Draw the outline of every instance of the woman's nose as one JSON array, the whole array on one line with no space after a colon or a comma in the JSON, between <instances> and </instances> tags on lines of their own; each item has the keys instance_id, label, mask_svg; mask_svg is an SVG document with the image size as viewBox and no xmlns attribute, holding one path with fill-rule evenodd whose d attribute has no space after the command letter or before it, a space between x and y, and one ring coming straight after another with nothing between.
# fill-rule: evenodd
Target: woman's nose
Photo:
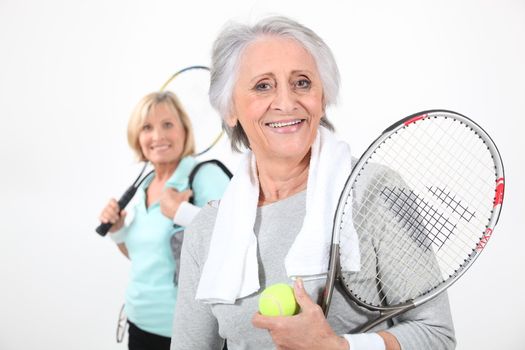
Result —
<instances>
[{"instance_id":1,"label":"woman's nose","mask_svg":"<svg viewBox=\"0 0 525 350\"><path fill-rule=\"evenodd\" d=\"M162 139L163 135L163 130L160 128L154 128L152 134L154 140L157 140Z\"/></svg>"},{"instance_id":2,"label":"woman's nose","mask_svg":"<svg viewBox=\"0 0 525 350\"><path fill-rule=\"evenodd\" d=\"M297 106L297 102L296 97L290 87L286 84L287 85L282 85L276 88L276 92L274 100L272 102L272 107L275 109L280 111L284 113L289 113L293 111Z\"/></svg>"}]
</instances>

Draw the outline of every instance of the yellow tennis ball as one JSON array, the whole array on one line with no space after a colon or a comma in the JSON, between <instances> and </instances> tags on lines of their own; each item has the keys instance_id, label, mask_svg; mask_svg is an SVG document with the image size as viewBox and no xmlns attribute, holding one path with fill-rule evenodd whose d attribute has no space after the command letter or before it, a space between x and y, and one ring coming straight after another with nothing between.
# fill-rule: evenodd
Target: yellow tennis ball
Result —
<instances>
[{"instance_id":1,"label":"yellow tennis ball","mask_svg":"<svg viewBox=\"0 0 525 350\"><path fill-rule=\"evenodd\" d=\"M259 311L262 315L269 316L290 316L296 314L299 308L294 295L293 288L287 284L279 283L280 284L275 284L268 287L262 292L259 298Z\"/></svg>"}]
</instances>

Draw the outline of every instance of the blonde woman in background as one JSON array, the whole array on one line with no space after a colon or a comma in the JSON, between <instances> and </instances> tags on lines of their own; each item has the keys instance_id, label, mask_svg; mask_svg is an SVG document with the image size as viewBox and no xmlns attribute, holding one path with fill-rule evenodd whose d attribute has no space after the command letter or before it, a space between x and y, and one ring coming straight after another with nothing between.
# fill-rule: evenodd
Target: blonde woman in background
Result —
<instances>
[{"instance_id":1,"label":"blonde woman in background","mask_svg":"<svg viewBox=\"0 0 525 350\"><path fill-rule=\"evenodd\" d=\"M181 250L173 252L170 242L174 239L181 242L184 228L189 223L204 204L211 200L220 198L230 178L216 165L210 163L200 167L193 180L193 192L189 188L189 175L198 162L192 156L195 152L194 137L190 120L176 96L170 92L156 92L146 95L136 106L130 118L128 126L128 142L140 161L150 162L155 171L144 180L137 192L136 204L126 221L127 211L120 211L116 200L112 198L102 211L100 218L102 223L111 223L110 236L115 242L120 250L131 262L131 272L126 294L125 310L128 317L129 327L129 350L169 349L172 332L173 313L176 306L178 287L173 281L178 267L176 259ZM192 203L188 202L193 197Z\"/></svg>"}]
</instances>

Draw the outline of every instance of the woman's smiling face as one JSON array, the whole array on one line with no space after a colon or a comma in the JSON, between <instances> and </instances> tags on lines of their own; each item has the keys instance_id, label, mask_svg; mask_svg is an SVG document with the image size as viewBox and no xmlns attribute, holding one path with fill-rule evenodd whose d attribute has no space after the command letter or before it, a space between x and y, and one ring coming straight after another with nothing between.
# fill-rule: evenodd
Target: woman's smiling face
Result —
<instances>
[{"instance_id":1,"label":"woman's smiling face","mask_svg":"<svg viewBox=\"0 0 525 350\"><path fill-rule=\"evenodd\" d=\"M227 121L230 126L240 123L248 138L252 151L259 157L302 159L308 153L316 135L320 120L324 113L324 104L322 83L313 57L296 40L267 36L257 40L249 45L241 57L236 85L234 86L232 114Z\"/></svg>"},{"instance_id":2,"label":"woman's smiling face","mask_svg":"<svg viewBox=\"0 0 525 350\"><path fill-rule=\"evenodd\" d=\"M186 135L183 125L177 112L164 103L152 106L146 118L139 134L139 142L144 157L156 166L166 164L175 164L180 161L184 147Z\"/></svg>"}]
</instances>

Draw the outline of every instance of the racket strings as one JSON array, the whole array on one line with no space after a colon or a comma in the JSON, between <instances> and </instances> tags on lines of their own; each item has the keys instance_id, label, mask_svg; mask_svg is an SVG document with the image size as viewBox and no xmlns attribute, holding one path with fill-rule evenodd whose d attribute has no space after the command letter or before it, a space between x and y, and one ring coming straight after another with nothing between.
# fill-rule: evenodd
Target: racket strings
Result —
<instances>
[{"instance_id":1,"label":"racket strings","mask_svg":"<svg viewBox=\"0 0 525 350\"><path fill-rule=\"evenodd\" d=\"M445 189L434 186L429 186L431 187L427 187L430 193L432 194L444 204L451 208L455 213L457 213L460 218L470 222L475 215L475 213L470 211L468 207L464 205L461 200L457 200L455 195L448 191L448 193Z\"/></svg>"},{"instance_id":2,"label":"racket strings","mask_svg":"<svg viewBox=\"0 0 525 350\"><path fill-rule=\"evenodd\" d=\"M392 273L385 274L379 278L380 285L384 286L382 291L385 296L384 302L389 303L394 302L398 303L407 300L411 295L418 294L422 294L432 287L427 283L429 275L437 276L436 270L431 268L433 266L432 255L428 253L432 249L432 245L435 241L434 237L429 238L429 234L424 231L424 227L416 215L416 209L414 208L409 217L405 216L401 221L402 215L407 212L406 207L414 207L414 203L410 202L404 201L402 211L393 212L395 218L391 219L391 225L399 225L399 230L404 230L409 233L405 240L396 239L396 236L390 236L391 240L387 241L386 249L401 252L401 254L393 255L389 257L393 266L396 266L399 271L395 280L391 279ZM426 262L418 266L413 264L412 259ZM399 293L400 290L404 290L404 294Z\"/></svg>"},{"instance_id":3,"label":"racket strings","mask_svg":"<svg viewBox=\"0 0 525 350\"><path fill-rule=\"evenodd\" d=\"M362 278L364 273L366 276L365 280L373 281L377 280L378 282L374 289L370 287L370 283L364 284L360 281L352 280L352 282L348 281L348 287L359 287L352 292L365 302L379 305L395 303L399 303L408 299L411 295L424 293L431 288L426 281L428 281L428 275L436 275L436 270L430 268L434 264L424 264L418 267L419 271L414 270L414 265L410 264L410 260L403 255L395 255L387 258L391 260L391 264L396 266L398 270L395 281L388 278L392 275L390 272L383 270L383 274L379 269L378 271L376 254L381 256L388 249L392 249L398 251L403 251L403 246L405 243L395 240L394 237L385 237L381 246L374 248L367 247L367 243L372 244L370 241L373 237L366 237L360 236L361 249L374 249L374 253L370 254L362 255L362 269L358 276ZM385 228L379 227L367 227L367 230L382 230ZM405 294L401 295L393 292L405 289ZM377 215L376 222L384 220ZM417 254L420 255L423 253L412 252L412 257ZM422 256L416 258L422 260ZM382 299L377 299L379 295ZM428 254L422 254L427 256L428 261ZM355 275L352 277L359 277Z\"/></svg>"},{"instance_id":4,"label":"racket strings","mask_svg":"<svg viewBox=\"0 0 525 350\"><path fill-rule=\"evenodd\" d=\"M463 152L466 156L462 157L463 159L459 158L459 164L450 160L452 160L449 154L440 154L441 159L437 163L447 165L449 166L441 172L445 182L450 183L463 175L457 173L457 169L473 168L472 164L476 159L479 164L478 151L475 147L476 152ZM450 139L454 142L461 140L463 143L465 140L470 141L474 140L478 141L478 137L465 137L472 134L469 129L469 135L460 135L459 131L464 131L468 129L464 128L453 128L459 123L455 122L449 124L447 129L440 128L441 133L445 135L450 135ZM470 144L467 144L461 148L467 150L473 149L471 141ZM478 186L467 186L462 189L462 191L469 190L469 188L475 188ZM461 167L461 163L465 163L464 159L471 159L470 164L464 164ZM435 137L433 134L426 137ZM482 154L486 154L486 152L482 152ZM451 168L450 164L454 164ZM477 173L474 169L473 173ZM474 198L474 197L471 193L471 197ZM483 196L484 200L487 197ZM459 147L455 146L458 150Z\"/></svg>"},{"instance_id":5,"label":"racket strings","mask_svg":"<svg viewBox=\"0 0 525 350\"><path fill-rule=\"evenodd\" d=\"M495 185L495 166L488 147L483 140L472 128L452 118L438 116L401 129L390 137L372 154L355 181L349 195L355 195L353 218L346 209L340 227L341 260L345 261L345 246L348 236L346 227L351 220L359 235L361 258L361 270L356 273L343 273L343 280L353 295L371 305L402 303L427 293L454 275L470 259L486 228L492 214L492 203ZM345 206L352 205L347 197Z\"/></svg>"},{"instance_id":6,"label":"racket strings","mask_svg":"<svg viewBox=\"0 0 525 350\"><path fill-rule=\"evenodd\" d=\"M370 254L362 255L362 262L363 270L367 271L366 275L369 280L377 279L383 287L382 293L379 293L383 299L377 300L378 295L375 288L370 288L370 285L363 285L359 283L350 283L351 287L357 286L361 286L360 290L355 290L353 294L357 295L366 302L373 300L377 304L383 304L386 298L393 299L392 294L389 290L400 289L399 284L404 285L404 289L408 289L408 295L414 294L414 288L420 293L429 288L428 284L422 283L427 280L422 277L413 280L414 274L427 275L430 273L435 274L435 271L428 270L416 273L408 262L409 260L401 256L392 256L400 271L395 287L390 281L384 279L377 270L376 263L376 254L382 254L382 248L366 248L369 249L374 249L374 253ZM376 223L386 222L384 218L379 217L380 211L375 211L368 213L362 211L356 211L358 216L367 217L367 223L373 223L364 227L358 225L358 229L367 232L373 232L385 229L382 227L377 227ZM402 251L400 243L390 237L385 237L382 244L387 247L394 247L395 250ZM360 243L361 247L366 247L371 244L372 236L360 235ZM371 195L364 200L366 203L364 207L370 207L373 200ZM346 238L344 236L341 241L341 247L344 252L344 243ZM398 296L395 300L401 300L406 296ZM375 190L370 193L376 193L380 191ZM378 184L371 187L379 188ZM358 223L361 220L357 218ZM386 277L391 274L385 274ZM370 215L374 215L371 219ZM344 255L340 256L344 259Z\"/></svg>"},{"instance_id":7,"label":"racket strings","mask_svg":"<svg viewBox=\"0 0 525 350\"><path fill-rule=\"evenodd\" d=\"M449 140L446 140L448 144L457 143L460 139L462 143L466 141L470 143L463 145L456 145L455 148L464 151L451 157L447 154L432 152L428 149L421 153L427 153L433 155L432 160L434 164L438 163L441 167L445 166L446 168L439 170L444 183L454 183L464 175L458 173L458 169L471 169L471 174L484 173L483 179L487 178L486 173L474 168L473 163L478 164L488 164L479 159L479 153L483 154L487 154L486 149L483 151L471 144L474 141L480 144L479 137L472 137L472 130L465 128L457 128L454 124L460 124L456 122L449 124L447 129L444 129L442 125L437 125L431 134L424 130L420 133L425 133L424 137L430 140L437 139L436 134L438 130L442 134L439 139L442 144L444 135L447 135ZM414 178L428 179L428 173L419 173L418 169L432 169L436 172L435 167L426 166L419 161L410 171L418 175ZM461 189L461 191L467 191L479 187L480 183L476 183ZM493 189L493 183L489 183L485 182L485 187ZM470 193L471 198L480 197L475 194ZM465 131L468 130L467 136L458 132ZM465 164L465 159L470 159L469 163ZM409 164L410 159L406 159L406 164ZM400 147L404 148L406 146L400 145L395 147ZM468 180L472 183L472 178ZM485 199L484 194L481 198Z\"/></svg>"},{"instance_id":8,"label":"racket strings","mask_svg":"<svg viewBox=\"0 0 525 350\"><path fill-rule=\"evenodd\" d=\"M408 196L405 192L405 189L400 189L398 194L392 189L385 187L381 193L385 197L385 202L390 205L388 209L392 211L396 217L404 219L403 228L408 232L410 232L411 238L421 246L424 246L427 250L431 249L431 244L434 244L438 250L443 246L453 232L455 225L445 216L437 211L434 207L417 196L414 192L410 190ZM424 229L430 226L430 230ZM385 191L390 191L386 195ZM417 222L419 218L422 222ZM401 198L401 203L398 202Z\"/></svg>"},{"instance_id":9,"label":"racket strings","mask_svg":"<svg viewBox=\"0 0 525 350\"><path fill-rule=\"evenodd\" d=\"M180 70L173 74L161 87L160 91L171 91L176 94L181 102L186 113L190 118L192 126L192 132L196 149L193 156L198 157L212 150L219 142L222 138L223 134L221 118L213 108L209 102L208 90L210 82L210 76L209 67L197 65L187 67Z\"/></svg>"}]
</instances>

